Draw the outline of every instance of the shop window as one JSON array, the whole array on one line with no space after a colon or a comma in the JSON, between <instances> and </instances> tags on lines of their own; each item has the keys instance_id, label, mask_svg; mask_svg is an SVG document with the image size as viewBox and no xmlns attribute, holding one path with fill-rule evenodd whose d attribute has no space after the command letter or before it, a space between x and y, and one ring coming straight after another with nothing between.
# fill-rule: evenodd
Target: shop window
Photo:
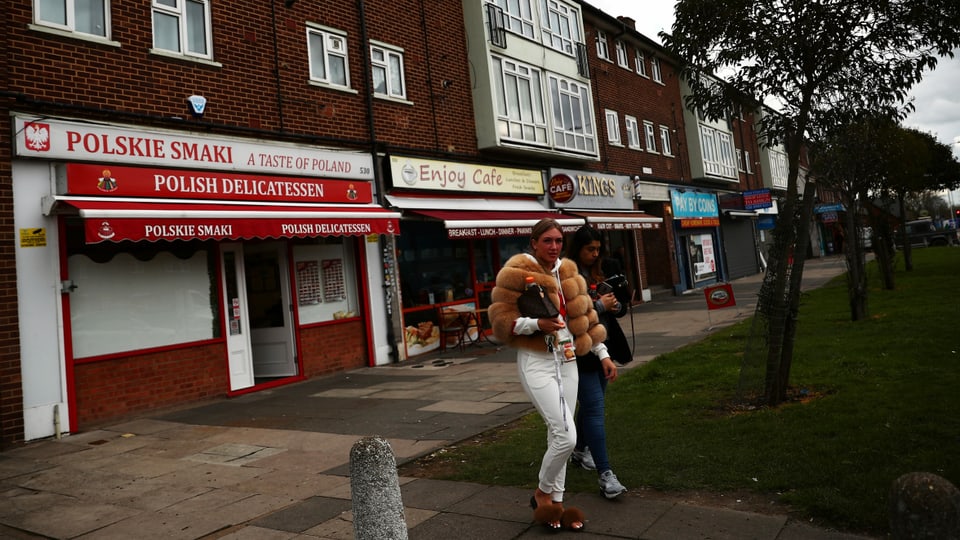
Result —
<instances>
[{"instance_id":1,"label":"shop window","mask_svg":"<svg viewBox=\"0 0 960 540\"><path fill-rule=\"evenodd\" d=\"M220 336L220 320L218 306L218 281L216 277L216 257L213 245L200 242L176 242L97 244L88 246L84 244L82 223L74 219L67 227L68 279L77 287L70 294L71 339L75 358L84 358L211 339Z\"/></svg>"},{"instance_id":2,"label":"shop window","mask_svg":"<svg viewBox=\"0 0 960 540\"><path fill-rule=\"evenodd\" d=\"M355 317L359 316L359 295L356 280L347 277L358 275L354 253L354 240L341 237L326 237L317 239L314 243L294 245L293 252L299 322L303 325Z\"/></svg>"},{"instance_id":3,"label":"shop window","mask_svg":"<svg viewBox=\"0 0 960 540\"><path fill-rule=\"evenodd\" d=\"M398 261L402 288L403 306L407 308L475 298L474 281L470 260L470 251L469 240L452 240L447 237L445 228L435 223L417 222L403 222L403 234L398 237Z\"/></svg>"}]
</instances>

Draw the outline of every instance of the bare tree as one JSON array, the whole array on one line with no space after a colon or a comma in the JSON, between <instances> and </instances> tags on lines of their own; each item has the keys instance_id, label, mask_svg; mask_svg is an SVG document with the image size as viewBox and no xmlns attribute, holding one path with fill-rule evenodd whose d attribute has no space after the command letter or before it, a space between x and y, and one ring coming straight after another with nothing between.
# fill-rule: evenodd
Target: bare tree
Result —
<instances>
[{"instance_id":1,"label":"bare tree","mask_svg":"<svg viewBox=\"0 0 960 540\"><path fill-rule=\"evenodd\" d=\"M773 315L768 326L765 399L773 406L786 399L799 301L804 258L808 237L806 226L812 214L812 189L804 189L805 199L801 212L798 186L800 155L805 140L817 140L832 130L868 113L899 119L906 113L903 103L908 91L922 78L923 70L935 68L938 58L949 55L960 45L960 3L955 0L776 0L765 2L740 0L678 0L672 35L660 34L667 48L688 62L683 73L692 90L686 105L720 119L732 103L748 98L756 102L774 102L780 114L766 116L759 131L770 144L783 143L788 155L788 181L786 198L774 232L775 248L783 251L773 258L764 281L760 302L769 303L762 310ZM713 85L704 74L721 76L729 84ZM797 253L790 268L788 253Z\"/></svg>"}]
</instances>

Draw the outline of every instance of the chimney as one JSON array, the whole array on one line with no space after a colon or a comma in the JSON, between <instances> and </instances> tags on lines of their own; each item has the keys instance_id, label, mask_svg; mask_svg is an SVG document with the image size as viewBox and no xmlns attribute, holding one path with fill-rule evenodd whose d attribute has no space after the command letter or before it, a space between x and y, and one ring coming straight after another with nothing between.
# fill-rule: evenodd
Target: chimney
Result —
<instances>
[{"instance_id":1,"label":"chimney","mask_svg":"<svg viewBox=\"0 0 960 540\"><path fill-rule=\"evenodd\" d=\"M626 16L618 16L617 19L621 21L625 26L633 30L636 30L635 24L635 20L633 18Z\"/></svg>"}]
</instances>

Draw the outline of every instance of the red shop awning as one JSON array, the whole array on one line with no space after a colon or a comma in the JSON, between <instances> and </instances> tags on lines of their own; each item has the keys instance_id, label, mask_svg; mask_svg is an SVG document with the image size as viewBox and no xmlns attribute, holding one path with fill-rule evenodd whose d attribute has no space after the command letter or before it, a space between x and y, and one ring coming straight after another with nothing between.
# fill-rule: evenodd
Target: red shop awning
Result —
<instances>
[{"instance_id":1,"label":"red shop awning","mask_svg":"<svg viewBox=\"0 0 960 540\"><path fill-rule=\"evenodd\" d=\"M115 201L107 200L59 199L57 205L64 204L73 209L84 219L85 237L88 244L104 242L178 240L222 240L317 237L322 236L364 236L370 234L399 234L399 214L374 205L352 206L297 206L250 204L224 204Z\"/></svg>"},{"instance_id":2,"label":"red shop awning","mask_svg":"<svg viewBox=\"0 0 960 540\"><path fill-rule=\"evenodd\" d=\"M437 210L416 210L409 213L441 221L444 223L449 238L482 238L529 235L534 224L545 218L552 218L558 221L566 233L574 231L585 223L585 219L547 210L539 211L501 211Z\"/></svg>"}]
</instances>

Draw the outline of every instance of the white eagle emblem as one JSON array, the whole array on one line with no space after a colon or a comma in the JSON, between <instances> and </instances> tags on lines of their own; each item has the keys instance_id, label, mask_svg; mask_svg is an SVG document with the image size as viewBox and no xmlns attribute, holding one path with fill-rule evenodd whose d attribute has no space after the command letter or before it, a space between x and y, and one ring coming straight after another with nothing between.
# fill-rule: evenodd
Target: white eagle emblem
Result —
<instances>
[{"instance_id":1,"label":"white eagle emblem","mask_svg":"<svg viewBox=\"0 0 960 540\"><path fill-rule=\"evenodd\" d=\"M34 150L41 151L49 150L49 126L46 124L40 124L30 123L25 126L25 131L27 142L27 147Z\"/></svg>"}]
</instances>

